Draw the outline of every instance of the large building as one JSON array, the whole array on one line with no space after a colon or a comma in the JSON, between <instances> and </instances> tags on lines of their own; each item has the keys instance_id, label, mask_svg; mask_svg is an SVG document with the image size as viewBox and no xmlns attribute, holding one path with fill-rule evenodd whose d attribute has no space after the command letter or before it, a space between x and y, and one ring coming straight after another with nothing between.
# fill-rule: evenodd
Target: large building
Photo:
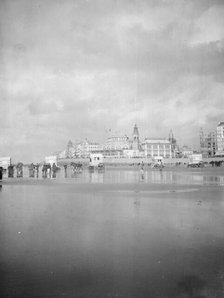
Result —
<instances>
[{"instance_id":1,"label":"large building","mask_svg":"<svg viewBox=\"0 0 224 298\"><path fill-rule=\"evenodd\" d=\"M170 130L169 139L152 139L148 138L141 144L139 131L137 126L135 123L133 130L132 136L131 140L127 135L116 134L107 138L107 140L102 144L91 142L86 139L81 142L75 142L69 141L67 145L65 150L58 154L58 158L88 158L90 155L90 153L102 153L104 157L132 157L136 158L161 156L167 158L175 157L178 148L177 143L172 131Z\"/></svg>"},{"instance_id":2,"label":"large building","mask_svg":"<svg viewBox=\"0 0 224 298\"><path fill-rule=\"evenodd\" d=\"M83 141L74 143L70 140L67 144L66 149L61 152L60 152L57 154L58 158L88 158L90 155L90 153L95 153L102 152L103 150L103 146L95 142L90 142L90 141L86 139Z\"/></svg>"},{"instance_id":3,"label":"large building","mask_svg":"<svg viewBox=\"0 0 224 298\"><path fill-rule=\"evenodd\" d=\"M203 157L212 157L216 155L217 149L217 137L215 132L210 132L206 134L204 132L202 128L200 130L200 152L201 152Z\"/></svg>"},{"instance_id":4,"label":"large building","mask_svg":"<svg viewBox=\"0 0 224 298\"><path fill-rule=\"evenodd\" d=\"M122 157L123 155L124 150L126 150L130 148L130 144L129 139L126 135L115 135L108 138L107 139L105 143L105 144L102 145L103 151L103 155L105 156Z\"/></svg>"},{"instance_id":5,"label":"large building","mask_svg":"<svg viewBox=\"0 0 224 298\"><path fill-rule=\"evenodd\" d=\"M102 152L103 149L101 145L95 142L90 142L89 140L85 139L85 140L75 145L76 149L76 153L75 155L76 157L89 158L89 157L91 153L95 153Z\"/></svg>"},{"instance_id":6,"label":"large building","mask_svg":"<svg viewBox=\"0 0 224 298\"><path fill-rule=\"evenodd\" d=\"M151 158L160 156L166 158L172 158L172 147L170 142L166 139L160 139L154 138L152 139L146 138L144 142L142 144L142 148L144 151L145 157Z\"/></svg>"},{"instance_id":7,"label":"large building","mask_svg":"<svg viewBox=\"0 0 224 298\"><path fill-rule=\"evenodd\" d=\"M220 122L217 126L216 132L217 134L217 151L216 155L224 155L224 122Z\"/></svg>"},{"instance_id":8,"label":"large building","mask_svg":"<svg viewBox=\"0 0 224 298\"><path fill-rule=\"evenodd\" d=\"M188 146L187 145L183 145L180 150L180 156L184 158L187 158L193 154L193 150Z\"/></svg>"},{"instance_id":9,"label":"large building","mask_svg":"<svg viewBox=\"0 0 224 298\"><path fill-rule=\"evenodd\" d=\"M120 150L129 149L130 146L129 139L126 135L118 135L116 136L112 136L107 139L104 146L104 150Z\"/></svg>"}]
</instances>

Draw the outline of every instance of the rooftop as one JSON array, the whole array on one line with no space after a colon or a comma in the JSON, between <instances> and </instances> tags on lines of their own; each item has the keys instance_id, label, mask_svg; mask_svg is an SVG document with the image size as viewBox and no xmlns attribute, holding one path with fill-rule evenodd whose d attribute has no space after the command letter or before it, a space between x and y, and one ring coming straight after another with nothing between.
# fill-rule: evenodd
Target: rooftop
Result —
<instances>
[{"instance_id":1,"label":"rooftop","mask_svg":"<svg viewBox=\"0 0 224 298\"><path fill-rule=\"evenodd\" d=\"M164 138L165 139L161 138L146 138L144 141L144 143L152 143L156 144L161 143L159 144L164 143L162 144L166 143L164 144L170 144L169 140L168 140Z\"/></svg>"},{"instance_id":2,"label":"rooftop","mask_svg":"<svg viewBox=\"0 0 224 298\"><path fill-rule=\"evenodd\" d=\"M220 126L224 126L224 122L220 122L217 126L219 127Z\"/></svg>"}]
</instances>

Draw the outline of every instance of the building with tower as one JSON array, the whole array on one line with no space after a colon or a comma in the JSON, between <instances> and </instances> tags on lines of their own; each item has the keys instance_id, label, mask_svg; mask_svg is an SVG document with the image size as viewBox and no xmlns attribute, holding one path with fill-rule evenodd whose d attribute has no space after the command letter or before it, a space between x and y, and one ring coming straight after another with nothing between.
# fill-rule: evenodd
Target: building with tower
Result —
<instances>
[{"instance_id":1,"label":"building with tower","mask_svg":"<svg viewBox=\"0 0 224 298\"><path fill-rule=\"evenodd\" d=\"M131 149L134 150L139 150L141 149L139 137L139 133L137 125L135 123L132 136L132 141L133 139Z\"/></svg>"},{"instance_id":2,"label":"building with tower","mask_svg":"<svg viewBox=\"0 0 224 298\"><path fill-rule=\"evenodd\" d=\"M178 148L177 142L175 138L172 130L170 130L168 141L170 142L171 146L172 157L179 157L180 153L179 146Z\"/></svg>"}]
</instances>

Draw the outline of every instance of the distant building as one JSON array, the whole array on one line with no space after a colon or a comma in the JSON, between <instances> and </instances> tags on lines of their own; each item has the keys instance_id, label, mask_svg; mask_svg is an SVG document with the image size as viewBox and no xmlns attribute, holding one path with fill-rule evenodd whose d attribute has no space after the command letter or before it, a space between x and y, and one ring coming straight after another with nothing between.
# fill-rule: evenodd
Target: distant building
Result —
<instances>
[{"instance_id":1,"label":"distant building","mask_svg":"<svg viewBox=\"0 0 224 298\"><path fill-rule=\"evenodd\" d=\"M69 140L67 145L66 147L65 154L65 158L74 158L75 156L75 147L71 140Z\"/></svg>"},{"instance_id":2,"label":"distant building","mask_svg":"<svg viewBox=\"0 0 224 298\"><path fill-rule=\"evenodd\" d=\"M70 139L67 144L66 149L58 153L57 156L59 158L70 158L68 159L77 158L89 158L91 152L92 153L98 153L103 151L103 146L95 142L90 142L90 141L86 139L83 141L79 142L75 142L73 143Z\"/></svg>"},{"instance_id":3,"label":"distant building","mask_svg":"<svg viewBox=\"0 0 224 298\"><path fill-rule=\"evenodd\" d=\"M116 136L112 136L107 139L104 146L104 150L122 150L129 149L130 147L129 138L125 135L120 135Z\"/></svg>"},{"instance_id":4,"label":"distant building","mask_svg":"<svg viewBox=\"0 0 224 298\"><path fill-rule=\"evenodd\" d=\"M90 154L93 153L102 152L103 149L101 145L95 142L91 142L86 139L85 140L81 142L76 144L75 147L75 156L81 158L79 157L85 158L89 158Z\"/></svg>"},{"instance_id":5,"label":"distant building","mask_svg":"<svg viewBox=\"0 0 224 298\"><path fill-rule=\"evenodd\" d=\"M109 156L114 157L123 157L123 154L124 150L128 150L130 147L130 143L129 138L125 135L115 135L110 137L106 140L105 144L102 145L102 149L103 155L109 157Z\"/></svg>"},{"instance_id":6,"label":"distant building","mask_svg":"<svg viewBox=\"0 0 224 298\"><path fill-rule=\"evenodd\" d=\"M216 132L217 134L217 150L216 155L224 155L224 122L220 122L217 126Z\"/></svg>"},{"instance_id":7,"label":"distant building","mask_svg":"<svg viewBox=\"0 0 224 298\"><path fill-rule=\"evenodd\" d=\"M168 139L160 139L154 138L152 139L146 138L144 142L142 144L142 148L146 157L152 157L150 158L161 156L165 158L172 158L172 146Z\"/></svg>"},{"instance_id":8,"label":"distant building","mask_svg":"<svg viewBox=\"0 0 224 298\"><path fill-rule=\"evenodd\" d=\"M203 157L212 157L216 155L217 149L217 136L215 132L210 132L206 134L204 132L202 128L200 130L200 152L201 152Z\"/></svg>"},{"instance_id":9,"label":"distant building","mask_svg":"<svg viewBox=\"0 0 224 298\"><path fill-rule=\"evenodd\" d=\"M181 156L185 158L187 158L193 154L193 150L189 147L185 145L180 149Z\"/></svg>"}]
</instances>

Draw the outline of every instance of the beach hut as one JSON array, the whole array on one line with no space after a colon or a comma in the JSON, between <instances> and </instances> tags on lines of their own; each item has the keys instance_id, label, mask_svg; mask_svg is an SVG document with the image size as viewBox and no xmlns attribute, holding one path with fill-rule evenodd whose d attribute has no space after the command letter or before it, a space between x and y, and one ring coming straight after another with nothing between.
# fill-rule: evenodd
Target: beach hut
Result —
<instances>
[{"instance_id":1,"label":"beach hut","mask_svg":"<svg viewBox=\"0 0 224 298\"><path fill-rule=\"evenodd\" d=\"M100 169L104 169L103 156L102 154L98 153L93 153L95 154L90 154L89 170L90 169L95 169L93 168Z\"/></svg>"}]
</instances>

